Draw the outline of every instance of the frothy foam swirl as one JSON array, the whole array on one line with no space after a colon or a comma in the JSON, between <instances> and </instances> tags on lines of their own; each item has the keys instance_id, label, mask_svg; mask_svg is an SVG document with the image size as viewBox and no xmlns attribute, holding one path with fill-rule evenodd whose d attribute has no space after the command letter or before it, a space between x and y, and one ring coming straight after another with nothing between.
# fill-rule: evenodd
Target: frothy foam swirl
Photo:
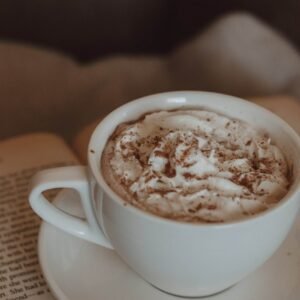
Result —
<instances>
[{"instance_id":1,"label":"frothy foam swirl","mask_svg":"<svg viewBox=\"0 0 300 300\"><path fill-rule=\"evenodd\" d=\"M179 110L177 111L163 111L150 113L134 123L122 124L118 127L107 145L102 158L102 167L108 184L119 194L134 206L160 216L168 218L190 222L224 222L239 219L267 209L275 204L286 194L289 183L287 178L288 168L285 160L280 150L274 145L266 134L241 121L232 119L216 113L202 110Z\"/></svg>"}]
</instances>

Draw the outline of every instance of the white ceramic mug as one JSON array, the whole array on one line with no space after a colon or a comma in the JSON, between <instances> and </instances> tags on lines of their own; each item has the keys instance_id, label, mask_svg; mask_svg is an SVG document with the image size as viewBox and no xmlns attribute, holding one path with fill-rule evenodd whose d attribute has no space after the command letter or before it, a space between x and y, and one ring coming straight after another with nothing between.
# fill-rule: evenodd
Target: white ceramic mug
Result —
<instances>
[{"instance_id":1,"label":"white ceramic mug","mask_svg":"<svg viewBox=\"0 0 300 300\"><path fill-rule=\"evenodd\" d=\"M201 296L214 294L228 288L256 269L272 255L285 238L297 214L299 206L300 157L300 140L297 134L282 120L270 112L252 103L234 97L212 93L183 91L158 94L145 97L123 105L108 115L96 128L91 138L88 149L88 166L64 167L40 172L33 178L30 199L32 209L46 221L76 236L115 250L129 266L148 282L164 291L181 296ZM207 109L246 121L256 127L264 129L271 135L273 141L281 148L289 162L293 167L293 181L288 193L275 208L242 220L219 224L192 224L166 219L147 213L129 205L125 206L123 201L106 183L101 172L101 155L108 139L118 124L136 119L145 113L157 110L179 109L188 107ZM79 192L83 208L86 216L85 220L66 214L48 202L42 194L46 189L61 188L73 188Z\"/></svg>"}]
</instances>

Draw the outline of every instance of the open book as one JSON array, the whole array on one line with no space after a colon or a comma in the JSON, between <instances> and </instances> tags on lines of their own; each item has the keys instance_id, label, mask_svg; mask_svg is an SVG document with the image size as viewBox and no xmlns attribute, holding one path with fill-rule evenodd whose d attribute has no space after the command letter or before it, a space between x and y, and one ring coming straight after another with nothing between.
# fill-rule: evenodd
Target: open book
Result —
<instances>
[{"instance_id":1,"label":"open book","mask_svg":"<svg viewBox=\"0 0 300 300\"><path fill-rule=\"evenodd\" d=\"M37 254L37 242L40 220L31 209L28 202L28 188L29 180L35 172L41 169L74 164L85 163L87 144L90 136L97 122L84 129L76 136L72 147L68 146L64 140L55 135L47 133L41 133L29 134L9 139L0 143L0 299L12 300L23 299L33 299L48 300L53 299L40 269ZM300 134L300 101L290 98L280 96L267 98L255 99L254 101L268 108L283 118Z\"/></svg>"}]
</instances>

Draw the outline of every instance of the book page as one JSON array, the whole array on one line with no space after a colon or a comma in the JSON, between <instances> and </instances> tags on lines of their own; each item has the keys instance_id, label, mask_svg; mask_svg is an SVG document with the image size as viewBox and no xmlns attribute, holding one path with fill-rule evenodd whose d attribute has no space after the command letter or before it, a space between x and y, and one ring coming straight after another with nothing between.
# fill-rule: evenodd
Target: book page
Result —
<instances>
[{"instance_id":1,"label":"book page","mask_svg":"<svg viewBox=\"0 0 300 300\"><path fill-rule=\"evenodd\" d=\"M0 299L11 300L19 300L24 299L37 300L52 300L54 299L49 290L40 269L37 254L37 240L39 228L41 220L32 210L29 204L28 197L28 187L29 181L33 174L42 169L67 165L77 164L78 162L75 156L63 140L56 136L51 134L31 134L0 142Z\"/></svg>"}]
</instances>

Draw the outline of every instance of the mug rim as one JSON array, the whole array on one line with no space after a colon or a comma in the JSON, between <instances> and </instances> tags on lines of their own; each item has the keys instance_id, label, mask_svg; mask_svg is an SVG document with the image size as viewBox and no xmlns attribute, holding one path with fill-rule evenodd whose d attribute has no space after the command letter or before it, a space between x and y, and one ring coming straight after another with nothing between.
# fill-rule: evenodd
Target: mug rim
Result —
<instances>
[{"instance_id":1,"label":"mug rim","mask_svg":"<svg viewBox=\"0 0 300 300\"><path fill-rule=\"evenodd\" d=\"M88 164L92 174L99 186L110 200L113 201L124 208L129 210L133 213L150 219L154 221L183 226L202 228L222 228L234 226L238 224L247 224L250 222L254 222L265 217L266 215L270 215L276 213L290 203L299 191L300 181L300 173L293 180L287 193L272 207L265 210L243 218L222 222L190 222L163 217L138 208L129 203L116 193L106 182L100 170L100 165L102 153L106 143L110 136L108 135L100 154L100 158L96 167L94 162L95 154L93 143L97 135L102 129L103 125L109 122L114 115L129 107L134 107L142 102L152 100L152 102L155 98L162 97L166 100L171 97L178 98L178 103L180 103L180 97L202 96L213 96L219 98L226 99L246 105L260 111L274 119L280 126L283 126L288 133L290 139L294 141L300 153L300 137L291 126L277 115L267 109L252 102L241 98L225 94L212 92L187 90L185 91L177 91L158 93L149 95L127 102L110 112L102 121L98 123L91 136L88 147ZM118 125L117 125L113 126L112 133ZM119 124L127 121L122 121L117 123ZM128 203L125 207L124 203ZM293 165L295 160L292 161ZM174 103L175 101L170 102Z\"/></svg>"}]
</instances>

